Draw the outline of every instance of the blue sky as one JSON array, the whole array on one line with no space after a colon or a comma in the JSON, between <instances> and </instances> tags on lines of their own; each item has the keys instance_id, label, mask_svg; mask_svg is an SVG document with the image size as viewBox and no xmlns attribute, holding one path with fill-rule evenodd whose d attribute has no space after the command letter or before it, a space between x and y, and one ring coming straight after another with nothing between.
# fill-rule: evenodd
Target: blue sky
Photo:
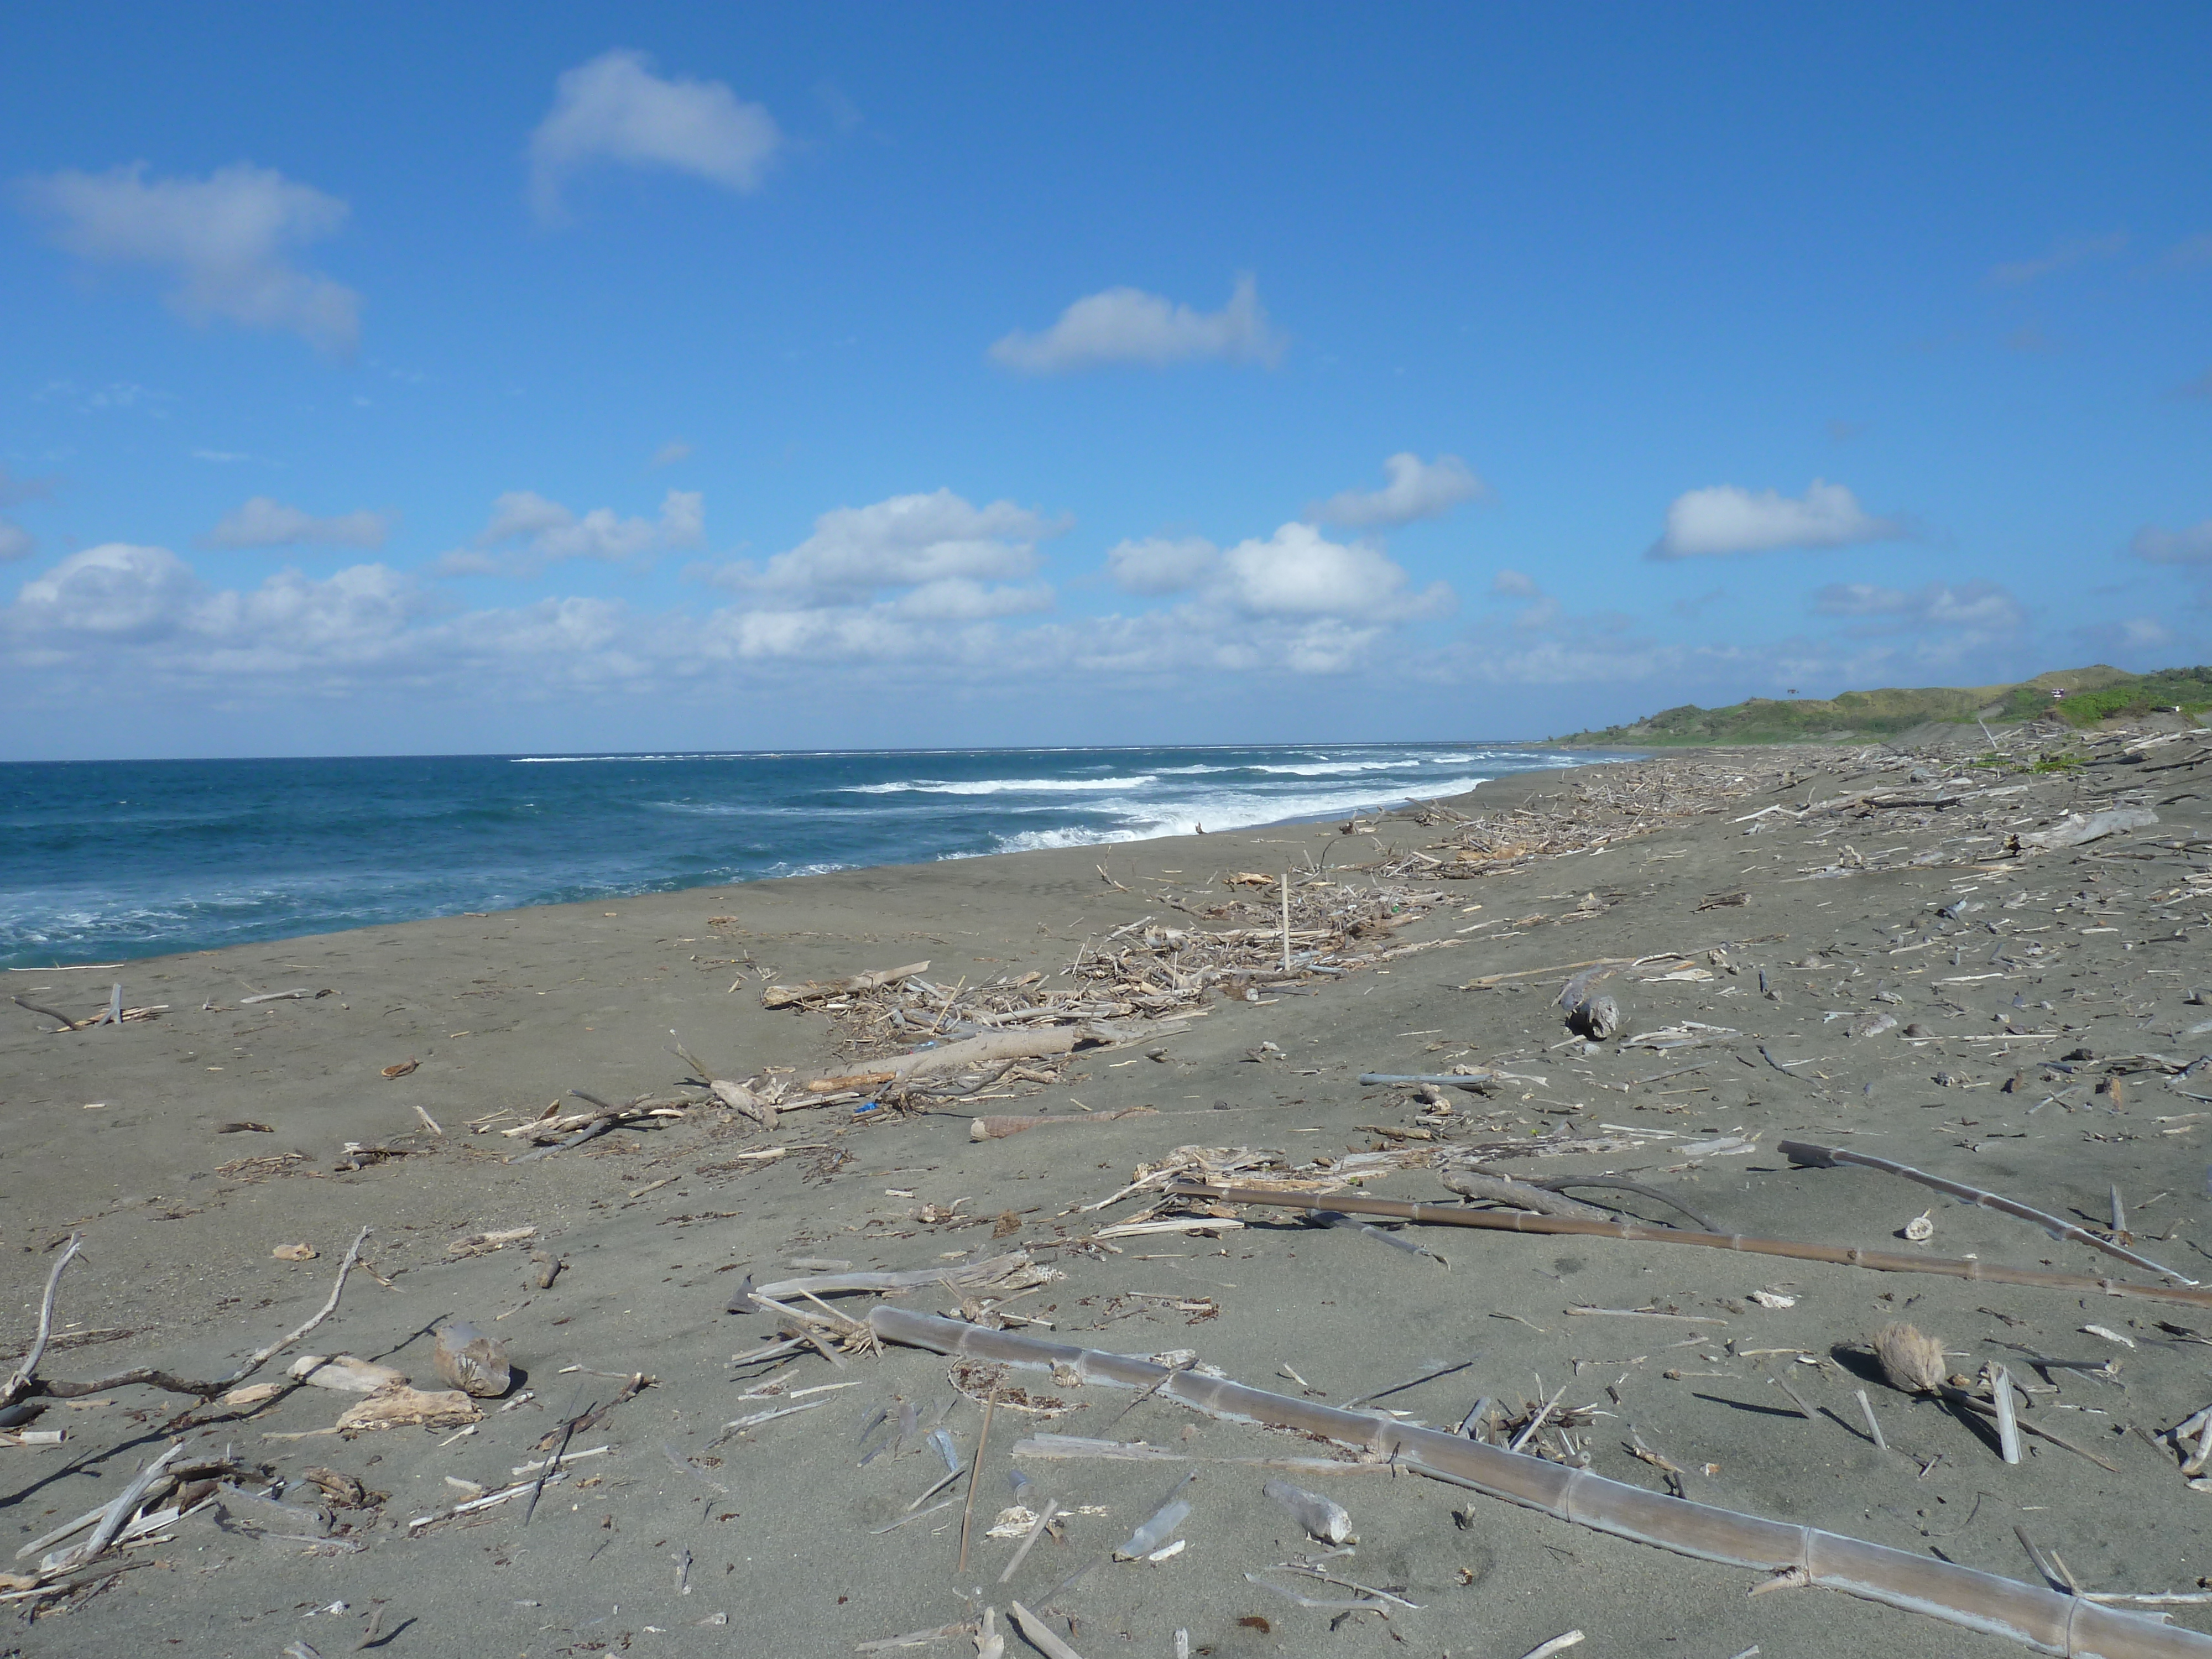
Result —
<instances>
[{"instance_id":1,"label":"blue sky","mask_svg":"<svg viewBox=\"0 0 2212 1659\"><path fill-rule=\"evenodd\" d=\"M11 10L0 42L0 757L1539 736L1691 702L1893 684L1983 684L2100 659L2134 668L2212 659L2212 127L2203 118L2212 17L2201 8L1753 8L850 7L465 9L77 6Z\"/></svg>"}]
</instances>

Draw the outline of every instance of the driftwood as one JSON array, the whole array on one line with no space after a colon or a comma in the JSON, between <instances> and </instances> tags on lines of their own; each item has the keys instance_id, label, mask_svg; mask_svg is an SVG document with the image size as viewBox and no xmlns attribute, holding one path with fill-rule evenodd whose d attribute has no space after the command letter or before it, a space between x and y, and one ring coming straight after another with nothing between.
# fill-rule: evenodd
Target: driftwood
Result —
<instances>
[{"instance_id":1,"label":"driftwood","mask_svg":"<svg viewBox=\"0 0 2212 1659\"><path fill-rule=\"evenodd\" d=\"M1097 1123L1137 1115L1157 1115L1157 1109L1146 1105L1108 1111L1083 1114L981 1115L970 1120L969 1139L977 1142L1014 1135L1036 1127L1060 1124Z\"/></svg>"},{"instance_id":2,"label":"driftwood","mask_svg":"<svg viewBox=\"0 0 2212 1659\"><path fill-rule=\"evenodd\" d=\"M335 1311L351 1271L372 1229L363 1226L346 1252L326 1302L319 1311L290 1332L251 1354L237 1369L223 1377L207 1380L186 1379L153 1367L136 1368L88 1380L58 1381L39 1378L35 1368L46 1344L55 1294L63 1270L79 1252L79 1240L73 1236L70 1247L51 1273L42 1304L41 1327L33 1349L0 1391L0 1408L27 1397L76 1398L119 1388L142 1384L211 1401L234 1388L277 1353L307 1335Z\"/></svg>"},{"instance_id":3,"label":"driftwood","mask_svg":"<svg viewBox=\"0 0 2212 1659\"><path fill-rule=\"evenodd\" d=\"M2056 1217L2012 1200L1877 1157L1808 1143L1787 1140L1778 1143L1778 1150L1797 1164L1829 1168L1850 1165L1875 1170L1911 1181L1977 1206L2031 1222L2057 1237L2087 1246L2142 1268L2191 1285L2197 1283L2170 1268Z\"/></svg>"},{"instance_id":4,"label":"driftwood","mask_svg":"<svg viewBox=\"0 0 2212 1659\"><path fill-rule=\"evenodd\" d=\"M1112 1035L1088 1026L1066 1026L985 1035L904 1054L863 1062L861 1070L819 1076L801 1085L806 1093L826 1093L905 1080L933 1073L963 1067L1071 1052L1079 1048L1114 1042Z\"/></svg>"},{"instance_id":5,"label":"driftwood","mask_svg":"<svg viewBox=\"0 0 2212 1659\"><path fill-rule=\"evenodd\" d=\"M2021 834L2010 838L2012 850L2021 852L2059 850L2086 843L2120 831L2155 826L2160 821L2155 812L2148 808L2128 807L2112 809L2086 815L2071 813L2045 830Z\"/></svg>"},{"instance_id":6,"label":"driftwood","mask_svg":"<svg viewBox=\"0 0 2212 1659\"><path fill-rule=\"evenodd\" d=\"M424 1392L403 1384L371 1395L343 1413L335 1426L342 1432L350 1433L418 1425L456 1427L481 1421L483 1413L468 1395L460 1391Z\"/></svg>"},{"instance_id":7,"label":"driftwood","mask_svg":"<svg viewBox=\"0 0 2212 1659\"><path fill-rule=\"evenodd\" d=\"M1610 1220L1607 1212L1543 1188L1470 1170L1448 1173L1442 1177L1444 1186L1464 1196L1511 1206L1523 1211L1548 1215L1598 1220Z\"/></svg>"},{"instance_id":8,"label":"driftwood","mask_svg":"<svg viewBox=\"0 0 2212 1659\"><path fill-rule=\"evenodd\" d=\"M397 1370L348 1355L328 1357L306 1355L295 1361L287 1372L291 1378L316 1387L368 1395L391 1387L405 1385L410 1379ZM226 1397L226 1403L239 1403Z\"/></svg>"},{"instance_id":9,"label":"driftwood","mask_svg":"<svg viewBox=\"0 0 2212 1659\"><path fill-rule=\"evenodd\" d=\"M1330 1193L1326 1200L1333 1208L1430 1224L1528 1233L1612 1237L1629 1242L1692 1245L1862 1267L1872 1271L1922 1273L2212 1308L2212 1288L2152 1285L2081 1274L2001 1266L1973 1259L1938 1258L1750 1236L1496 1211ZM1170 1196L1304 1209L1312 1206L1312 1198L1236 1186L1175 1182L1165 1188Z\"/></svg>"},{"instance_id":10,"label":"driftwood","mask_svg":"<svg viewBox=\"0 0 2212 1659\"><path fill-rule=\"evenodd\" d=\"M928 970L931 963L924 961L898 968L870 971L836 980L806 982L794 986L772 985L763 988L761 1000L763 1008L775 1009L893 986L905 979Z\"/></svg>"},{"instance_id":11,"label":"driftwood","mask_svg":"<svg viewBox=\"0 0 2212 1659\"><path fill-rule=\"evenodd\" d=\"M1381 1414L1348 1412L1185 1370L879 1306L869 1322L878 1338L945 1354L1036 1369L1072 1368L1080 1381L1158 1391L1212 1416L1289 1429L1400 1461L1400 1465L1596 1530L1689 1556L1790 1577L1782 1581L1828 1587L2076 1659L2177 1659L2212 1654L2212 1637L1942 1560L1824 1531L1681 1500L1572 1468L1438 1431L1405 1425Z\"/></svg>"}]
</instances>

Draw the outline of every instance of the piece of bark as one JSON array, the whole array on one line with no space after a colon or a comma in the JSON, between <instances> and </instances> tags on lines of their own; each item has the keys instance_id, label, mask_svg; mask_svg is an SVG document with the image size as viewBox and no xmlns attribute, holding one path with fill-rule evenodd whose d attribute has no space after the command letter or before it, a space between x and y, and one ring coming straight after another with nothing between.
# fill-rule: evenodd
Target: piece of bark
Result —
<instances>
[{"instance_id":1,"label":"piece of bark","mask_svg":"<svg viewBox=\"0 0 2212 1659\"><path fill-rule=\"evenodd\" d=\"M410 1426L458 1427L482 1421L483 1413L465 1392L424 1392L402 1384L363 1399L341 1416L335 1426L343 1434Z\"/></svg>"},{"instance_id":2,"label":"piece of bark","mask_svg":"<svg viewBox=\"0 0 2212 1659\"><path fill-rule=\"evenodd\" d=\"M395 1369L343 1354L329 1358L307 1355L295 1360L287 1372L293 1379L317 1387L362 1395L371 1395L392 1387L406 1385L410 1379Z\"/></svg>"}]
</instances>

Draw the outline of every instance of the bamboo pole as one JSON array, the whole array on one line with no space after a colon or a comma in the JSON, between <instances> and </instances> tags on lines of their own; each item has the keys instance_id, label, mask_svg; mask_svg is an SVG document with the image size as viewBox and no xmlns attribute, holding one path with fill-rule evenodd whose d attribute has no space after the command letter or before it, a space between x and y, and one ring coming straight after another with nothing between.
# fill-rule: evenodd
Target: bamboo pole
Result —
<instances>
[{"instance_id":1,"label":"bamboo pole","mask_svg":"<svg viewBox=\"0 0 2212 1659\"><path fill-rule=\"evenodd\" d=\"M1386 1216L1419 1223L1528 1233L1613 1237L1629 1242L1699 1246L1856 1267L1875 1271L1922 1273L2212 1308L2212 1289L2154 1285L2080 1274L2000 1266L1973 1259L1927 1257L1864 1249L1608 1221L1589 1221L1504 1211L1376 1199L1346 1194L1289 1194L1231 1185L1176 1182L1165 1188L1168 1195L1303 1209L1322 1205L1337 1211Z\"/></svg>"},{"instance_id":2,"label":"bamboo pole","mask_svg":"<svg viewBox=\"0 0 2212 1659\"><path fill-rule=\"evenodd\" d=\"M1419 1471L1589 1528L1711 1562L1800 1576L1802 1580L2077 1659L2183 1659L2212 1654L2212 1638L2012 1579L1834 1533L1690 1502L1432 1429L1414 1429L1369 1411L1346 1411L1162 1364L889 1307L876 1307L868 1322L877 1337L933 1352L1040 1370L1072 1364L1080 1381L1157 1391L1214 1416L1310 1433L1382 1458L1404 1458Z\"/></svg>"},{"instance_id":3,"label":"bamboo pole","mask_svg":"<svg viewBox=\"0 0 2212 1659\"><path fill-rule=\"evenodd\" d=\"M1346 1411L1138 1358L1048 1341L880 1305L868 1322L877 1337L927 1351L1034 1369L1073 1366L1079 1381L1154 1390L1213 1416L1291 1429L1356 1448L1374 1457L1401 1459L1417 1470L1582 1526L1689 1556L1796 1578L2010 1639L2070 1659L2188 1659L2212 1655L2212 1637L1958 1565L1811 1528L1688 1502L1557 1463L1370 1413Z\"/></svg>"}]
</instances>

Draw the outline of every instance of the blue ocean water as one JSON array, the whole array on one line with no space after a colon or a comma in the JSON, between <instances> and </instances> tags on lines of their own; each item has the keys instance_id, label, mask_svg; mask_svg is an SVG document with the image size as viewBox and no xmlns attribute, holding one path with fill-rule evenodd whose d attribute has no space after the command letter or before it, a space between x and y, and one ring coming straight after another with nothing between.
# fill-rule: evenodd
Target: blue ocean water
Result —
<instances>
[{"instance_id":1,"label":"blue ocean water","mask_svg":"<svg viewBox=\"0 0 2212 1659\"><path fill-rule=\"evenodd\" d=\"M678 889L807 872L1280 822L1455 793L1504 773L1601 758L1592 754L1467 744L1270 747L340 758L0 764L0 965L26 966L118 960L459 913Z\"/></svg>"}]
</instances>

